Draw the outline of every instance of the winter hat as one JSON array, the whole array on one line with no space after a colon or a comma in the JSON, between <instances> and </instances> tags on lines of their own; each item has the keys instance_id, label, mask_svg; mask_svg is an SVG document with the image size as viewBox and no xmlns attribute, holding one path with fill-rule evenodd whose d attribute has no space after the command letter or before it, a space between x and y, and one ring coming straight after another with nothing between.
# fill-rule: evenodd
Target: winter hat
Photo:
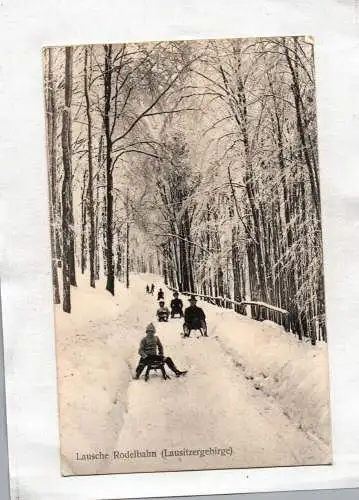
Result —
<instances>
[{"instance_id":1,"label":"winter hat","mask_svg":"<svg viewBox=\"0 0 359 500\"><path fill-rule=\"evenodd\" d=\"M146 332L151 332L155 333L156 332L155 325L154 327L153 323L150 323L146 328Z\"/></svg>"},{"instance_id":2,"label":"winter hat","mask_svg":"<svg viewBox=\"0 0 359 500\"><path fill-rule=\"evenodd\" d=\"M192 301L196 302L197 300L195 296L193 295L192 294L188 300L191 302Z\"/></svg>"},{"instance_id":3,"label":"winter hat","mask_svg":"<svg viewBox=\"0 0 359 500\"><path fill-rule=\"evenodd\" d=\"M165 304L164 300L160 300L159 302L160 306L161 304Z\"/></svg>"}]
</instances>

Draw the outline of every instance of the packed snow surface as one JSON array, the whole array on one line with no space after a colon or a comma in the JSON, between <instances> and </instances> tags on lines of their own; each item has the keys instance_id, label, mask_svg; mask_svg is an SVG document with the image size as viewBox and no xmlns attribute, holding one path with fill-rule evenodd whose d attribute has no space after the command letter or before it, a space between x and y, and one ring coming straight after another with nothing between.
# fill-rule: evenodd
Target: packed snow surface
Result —
<instances>
[{"instance_id":1,"label":"packed snow surface","mask_svg":"<svg viewBox=\"0 0 359 500\"><path fill-rule=\"evenodd\" d=\"M192 332L190 338L182 338L182 319L170 319L168 323L157 323L155 318L157 289L162 286L167 304L173 295L157 276L147 275L131 275L131 287L127 289L117 282L115 298L105 291L103 283L98 283L96 289L91 289L85 281L72 291L72 314L64 314L59 305L56 310L56 334L58 369L62 464L64 475L127 472L304 465L329 463L331 459L327 351L326 344L311 345L296 338L271 322L258 322L224 309L199 301L207 316L209 338L202 337L199 332ZM170 380L162 380L160 372L151 372L149 382L132 379L138 360L139 343L149 322L154 323L167 355L171 357L180 370L189 370L185 377L177 378L167 369ZM156 287L154 296L145 294L145 286L153 282ZM182 297L186 307L189 299Z\"/></svg>"}]
</instances>

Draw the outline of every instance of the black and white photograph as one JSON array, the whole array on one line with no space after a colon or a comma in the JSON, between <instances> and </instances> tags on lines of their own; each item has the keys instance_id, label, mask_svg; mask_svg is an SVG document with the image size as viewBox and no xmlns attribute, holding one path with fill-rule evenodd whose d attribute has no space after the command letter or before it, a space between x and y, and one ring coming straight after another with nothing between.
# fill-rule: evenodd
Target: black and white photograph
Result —
<instances>
[{"instance_id":1,"label":"black and white photograph","mask_svg":"<svg viewBox=\"0 0 359 500\"><path fill-rule=\"evenodd\" d=\"M43 54L49 196L49 228L54 312L60 434L61 472L64 476L104 474L323 465L332 463L329 375L325 300L316 103L315 41L311 35L296 36L140 42L45 47Z\"/></svg>"}]
</instances>

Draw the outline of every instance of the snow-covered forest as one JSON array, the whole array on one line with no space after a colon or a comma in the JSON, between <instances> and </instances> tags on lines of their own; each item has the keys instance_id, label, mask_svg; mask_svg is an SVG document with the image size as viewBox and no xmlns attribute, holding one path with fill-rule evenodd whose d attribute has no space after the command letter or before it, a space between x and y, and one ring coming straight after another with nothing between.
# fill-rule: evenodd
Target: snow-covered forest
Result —
<instances>
[{"instance_id":1,"label":"snow-covered forest","mask_svg":"<svg viewBox=\"0 0 359 500\"><path fill-rule=\"evenodd\" d=\"M120 281L131 287L130 273L148 272L162 275L165 283L180 291L201 294L217 305L235 309L237 313L282 324L300 338L309 337L314 345L317 340L326 340L315 98L313 41L309 36L228 40L186 41L46 48L44 53L50 197L50 206L54 300L68 313L72 311L71 294L80 274L86 274L90 287L97 287L99 278L106 276L106 291L116 295L116 283ZM246 301L264 304L247 306Z\"/></svg>"},{"instance_id":2,"label":"snow-covered forest","mask_svg":"<svg viewBox=\"0 0 359 500\"><path fill-rule=\"evenodd\" d=\"M52 259L61 436L62 467L64 475L77 474L331 463L328 377L315 98L313 40L309 37L274 38L163 42L47 48L44 53ZM194 333L188 338L181 337L182 321L174 317L164 324L156 320L156 293L162 287L167 306L175 289L187 308L188 295L194 294L206 316L208 338ZM154 323L166 356L172 356L181 376L165 382L153 372L148 383L135 379L139 348L148 324ZM231 455L158 459L113 460L114 450L142 450L179 449L212 449L213 445L231 451ZM80 457L100 451L105 459L90 461ZM152 283L156 289L153 297L145 288Z\"/></svg>"}]
</instances>

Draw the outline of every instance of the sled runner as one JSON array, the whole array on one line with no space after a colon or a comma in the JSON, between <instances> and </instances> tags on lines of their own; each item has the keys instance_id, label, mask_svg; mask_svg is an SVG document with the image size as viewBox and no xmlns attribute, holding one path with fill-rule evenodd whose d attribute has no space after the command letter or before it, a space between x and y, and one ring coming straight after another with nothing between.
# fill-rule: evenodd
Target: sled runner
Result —
<instances>
[{"instance_id":1,"label":"sled runner","mask_svg":"<svg viewBox=\"0 0 359 500\"><path fill-rule=\"evenodd\" d=\"M149 381L149 375L151 370L156 370L154 371L160 370L162 374L162 379L166 380L171 378L167 375L164 365L164 361L162 360L156 360L149 363L147 365L145 375L145 381Z\"/></svg>"},{"instance_id":2,"label":"sled runner","mask_svg":"<svg viewBox=\"0 0 359 500\"><path fill-rule=\"evenodd\" d=\"M183 328L183 335L186 339L186 337L190 337L191 332L194 331L200 331L201 335L201 336L208 337L207 330L207 326L205 322L201 322L201 324L191 325L184 323Z\"/></svg>"},{"instance_id":3,"label":"sled runner","mask_svg":"<svg viewBox=\"0 0 359 500\"><path fill-rule=\"evenodd\" d=\"M171 313L171 318L175 318L177 314L178 315L178 319L179 318L183 317L183 313L182 310L175 310L177 311L172 310Z\"/></svg>"}]
</instances>

